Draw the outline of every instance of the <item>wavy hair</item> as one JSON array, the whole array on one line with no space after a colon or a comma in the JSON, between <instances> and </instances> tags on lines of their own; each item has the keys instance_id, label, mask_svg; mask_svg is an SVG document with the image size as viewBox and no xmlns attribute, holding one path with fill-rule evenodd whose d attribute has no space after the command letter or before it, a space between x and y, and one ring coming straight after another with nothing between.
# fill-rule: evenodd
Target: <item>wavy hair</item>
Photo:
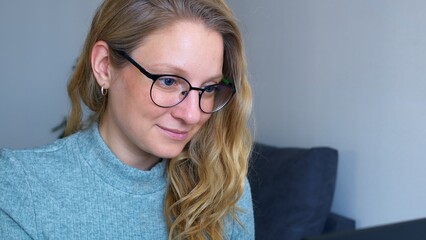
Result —
<instances>
[{"instance_id":1,"label":"wavy hair","mask_svg":"<svg viewBox=\"0 0 426 240\"><path fill-rule=\"evenodd\" d=\"M112 49L131 52L141 44L146 36L179 20L189 20L202 22L207 27L221 34L224 45L223 75L235 85L237 92L227 106L218 112L214 113L178 156L167 162L168 187L164 204L164 212L169 230L169 239L222 239L224 219L229 216L238 222L237 215L238 209L236 204L242 194L247 170L252 140L248 125L248 121L251 111L251 91L247 79L242 37L232 12L223 0L105 0L97 10L76 67L68 85L68 92L71 102L71 108L64 135L69 135L84 128L89 124L100 120L107 106L108 98L102 96L91 69L90 56L92 48L97 41L103 40L110 46L110 62L117 68L123 67L127 63L120 54ZM83 103L93 112L86 122L83 118Z\"/></svg>"}]
</instances>

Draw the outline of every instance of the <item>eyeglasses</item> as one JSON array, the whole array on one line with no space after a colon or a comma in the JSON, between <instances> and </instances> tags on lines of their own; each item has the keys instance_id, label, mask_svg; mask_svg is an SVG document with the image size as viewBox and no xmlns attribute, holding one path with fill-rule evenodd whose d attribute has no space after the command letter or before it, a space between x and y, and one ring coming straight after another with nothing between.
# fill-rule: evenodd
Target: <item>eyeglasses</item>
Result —
<instances>
[{"instance_id":1,"label":"eyeglasses","mask_svg":"<svg viewBox=\"0 0 426 240\"><path fill-rule=\"evenodd\" d=\"M205 86L201 88L196 87L192 87L188 80L180 76L167 74L152 74L147 71L141 66L124 51L117 51L126 59L140 71L140 72L153 81L150 90L150 96L153 103L160 107L169 108L177 105L183 101L188 95L191 90L195 90L199 92L199 106L202 112L209 114L216 112L223 108L232 98L236 91L235 86L224 77L219 83Z\"/></svg>"}]
</instances>

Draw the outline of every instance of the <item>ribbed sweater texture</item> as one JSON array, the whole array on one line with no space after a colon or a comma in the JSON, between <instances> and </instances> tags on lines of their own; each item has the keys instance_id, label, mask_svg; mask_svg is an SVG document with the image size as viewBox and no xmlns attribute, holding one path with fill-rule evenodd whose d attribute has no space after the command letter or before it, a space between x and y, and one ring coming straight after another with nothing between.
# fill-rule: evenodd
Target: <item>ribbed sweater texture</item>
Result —
<instances>
[{"instance_id":1,"label":"ribbed sweater texture","mask_svg":"<svg viewBox=\"0 0 426 240\"><path fill-rule=\"evenodd\" d=\"M111 152L100 136L97 125L95 124L88 129L42 147L24 150L0 149L0 239L161 239L167 239L168 234L164 214L164 200L167 183L165 170L166 160L161 161L148 171L142 171L124 164ZM249 185L247 180L244 192L237 205L243 210L238 216L244 227L242 227L230 217L225 219L224 239L254 239L254 229L253 212Z\"/></svg>"}]
</instances>

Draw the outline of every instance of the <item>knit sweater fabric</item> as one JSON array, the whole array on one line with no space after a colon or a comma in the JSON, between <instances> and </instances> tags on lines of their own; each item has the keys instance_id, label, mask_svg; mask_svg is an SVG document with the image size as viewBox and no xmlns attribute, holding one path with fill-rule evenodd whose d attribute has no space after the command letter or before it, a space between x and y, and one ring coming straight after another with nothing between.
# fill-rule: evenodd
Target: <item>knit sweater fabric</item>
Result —
<instances>
[{"instance_id":1,"label":"knit sweater fabric","mask_svg":"<svg viewBox=\"0 0 426 240\"><path fill-rule=\"evenodd\" d=\"M168 233L164 215L164 201L167 184L165 169L167 159L163 160L147 171L142 171L124 164L111 152L100 136L97 125L94 125L88 129L42 147L25 150L0 150L0 239L161 239L167 239ZM254 225L252 203L249 184L246 180L243 194L237 205L243 210L237 215L243 227L229 216L225 218L223 234L224 239L254 239Z\"/></svg>"}]
</instances>

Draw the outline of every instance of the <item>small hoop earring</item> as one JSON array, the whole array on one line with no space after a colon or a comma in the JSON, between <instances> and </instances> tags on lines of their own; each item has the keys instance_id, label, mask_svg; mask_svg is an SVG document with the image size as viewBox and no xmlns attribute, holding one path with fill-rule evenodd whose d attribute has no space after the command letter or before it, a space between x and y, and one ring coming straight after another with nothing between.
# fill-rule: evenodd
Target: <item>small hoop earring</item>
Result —
<instances>
[{"instance_id":1,"label":"small hoop earring","mask_svg":"<svg viewBox=\"0 0 426 240\"><path fill-rule=\"evenodd\" d=\"M101 90L101 95L104 96L106 96L108 92L108 89L107 89L102 86L101 85L101 89L100 92Z\"/></svg>"}]
</instances>

